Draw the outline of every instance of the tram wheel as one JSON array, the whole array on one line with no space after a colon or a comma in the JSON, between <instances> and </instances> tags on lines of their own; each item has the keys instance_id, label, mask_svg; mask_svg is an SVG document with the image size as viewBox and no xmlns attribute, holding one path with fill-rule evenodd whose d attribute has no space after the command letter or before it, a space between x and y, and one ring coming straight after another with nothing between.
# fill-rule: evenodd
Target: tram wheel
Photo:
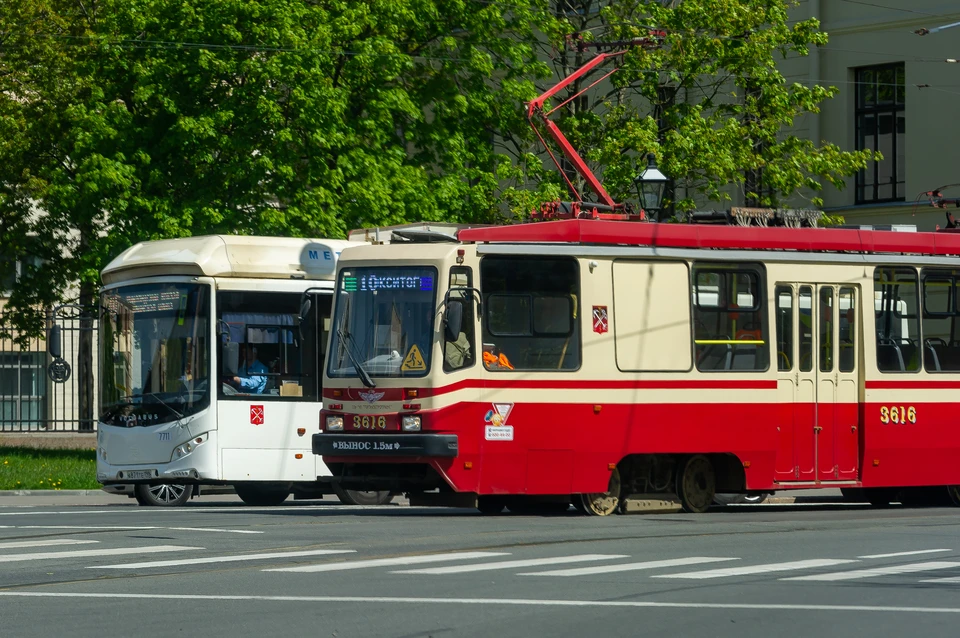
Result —
<instances>
[{"instance_id":1,"label":"tram wheel","mask_svg":"<svg viewBox=\"0 0 960 638\"><path fill-rule=\"evenodd\" d=\"M707 511L714 501L716 484L715 473L710 459L702 455L695 455L688 458L682 463L677 476L677 492L684 510L691 513L702 513Z\"/></svg>"},{"instance_id":2,"label":"tram wheel","mask_svg":"<svg viewBox=\"0 0 960 638\"><path fill-rule=\"evenodd\" d=\"M266 484L262 485L254 484L236 484L234 487L237 494L244 503L251 506L270 507L279 505L285 501L290 493L290 488L289 484Z\"/></svg>"},{"instance_id":3,"label":"tram wheel","mask_svg":"<svg viewBox=\"0 0 960 638\"><path fill-rule=\"evenodd\" d=\"M193 492L193 486L180 484L136 484L134 488L134 494L139 506L177 507L184 505L190 498Z\"/></svg>"},{"instance_id":4,"label":"tram wheel","mask_svg":"<svg viewBox=\"0 0 960 638\"><path fill-rule=\"evenodd\" d=\"M349 505L382 505L390 503L393 499L394 495L389 491L362 491L345 489L334 483L334 491L341 503Z\"/></svg>"},{"instance_id":5,"label":"tram wheel","mask_svg":"<svg viewBox=\"0 0 960 638\"><path fill-rule=\"evenodd\" d=\"M603 493L587 493L574 495L573 499L574 505L579 512L592 516L606 516L616 512L620 504L621 481L618 469L612 471L608 486L608 490Z\"/></svg>"},{"instance_id":6,"label":"tram wheel","mask_svg":"<svg viewBox=\"0 0 960 638\"><path fill-rule=\"evenodd\" d=\"M506 506L506 499L499 496L491 496L479 496L478 501L477 508L480 513L484 515L498 515L502 513Z\"/></svg>"},{"instance_id":7,"label":"tram wheel","mask_svg":"<svg viewBox=\"0 0 960 638\"><path fill-rule=\"evenodd\" d=\"M960 485L951 485L946 488L948 498L951 505L960 507Z\"/></svg>"}]
</instances>

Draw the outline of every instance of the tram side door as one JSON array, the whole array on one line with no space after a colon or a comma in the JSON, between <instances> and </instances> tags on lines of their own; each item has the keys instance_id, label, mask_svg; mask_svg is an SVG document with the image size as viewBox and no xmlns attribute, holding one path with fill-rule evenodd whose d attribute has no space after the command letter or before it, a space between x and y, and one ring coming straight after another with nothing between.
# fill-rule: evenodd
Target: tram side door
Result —
<instances>
[{"instance_id":1,"label":"tram side door","mask_svg":"<svg viewBox=\"0 0 960 638\"><path fill-rule=\"evenodd\" d=\"M778 301L778 307L796 301L796 323L788 327L796 336L796 348L789 344L794 358L789 364L780 366L780 379L789 381L793 387L792 419L786 417L782 428L793 428L782 437L777 466L777 480L783 482L823 482L856 480L858 474L859 404L860 301L858 288L853 286L801 283L788 286L778 285L778 299L790 291L797 294L788 301ZM778 320L778 341L783 345L784 341ZM788 452L792 442L792 455Z\"/></svg>"}]
</instances>

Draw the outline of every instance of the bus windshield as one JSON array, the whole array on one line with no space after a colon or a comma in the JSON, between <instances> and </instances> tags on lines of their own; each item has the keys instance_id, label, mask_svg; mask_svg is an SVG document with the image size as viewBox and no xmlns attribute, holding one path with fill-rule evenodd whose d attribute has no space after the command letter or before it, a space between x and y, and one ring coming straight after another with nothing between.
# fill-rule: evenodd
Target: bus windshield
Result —
<instances>
[{"instance_id":1,"label":"bus windshield","mask_svg":"<svg viewBox=\"0 0 960 638\"><path fill-rule=\"evenodd\" d=\"M362 267L345 269L340 273L331 345L328 355L328 376L333 377L417 377L425 375L429 370L435 317L437 312L435 300L436 269L431 267Z\"/></svg>"},{"instance_id":2,"label":"bus windshield","mask_svg":"<svg viewBox=\"0 0 960 638\"><path fill-rule=\"evenodd\" d=\"M173 421L200 411L209 406L209 331L210 286L188 283L150 283L122 287L103 292L101 301L100 422L111 425L146 426Z\"/></svg>"}]
</instances>

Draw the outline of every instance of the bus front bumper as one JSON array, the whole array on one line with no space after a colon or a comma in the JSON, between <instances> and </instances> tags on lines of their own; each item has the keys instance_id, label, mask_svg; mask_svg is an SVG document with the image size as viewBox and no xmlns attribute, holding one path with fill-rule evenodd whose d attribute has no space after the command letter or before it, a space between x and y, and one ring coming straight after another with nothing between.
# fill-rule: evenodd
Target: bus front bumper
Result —
<instances>
[{"instance_id":1,"label":"bus front bumper","mask_svg":"<svg viewBox=\"0 0 960 638\"><path fill-rule=\"evenodd\" d=\"M348 457L352 456L403 457L435 457L452 458L458 455L458 435L448 434L366 434L319 433L312 436L312 447L314 454L322 456Z\"/></svg>"}]
</instances>

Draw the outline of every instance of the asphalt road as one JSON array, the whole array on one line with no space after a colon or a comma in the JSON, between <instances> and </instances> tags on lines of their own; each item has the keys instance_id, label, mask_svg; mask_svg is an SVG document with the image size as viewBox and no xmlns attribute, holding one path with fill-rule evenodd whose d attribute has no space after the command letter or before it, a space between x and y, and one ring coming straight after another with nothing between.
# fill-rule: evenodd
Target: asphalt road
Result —
<instances>
[{"instance_id":1,"label":"asphalt road","mask_svg":"<svg viewBox=\"0 0 960 638\"><path fill-rule=\"evenodd\" d=\"M291 503L275 508L249 508L230 496L203 498L181 509L140 508L123 498L90 496L61 504L54 497L0 497L0 633L4 636L143 636L189 634L236 637L286 635L335 636L738 636L957 636L960 619L960 510L829 504L732 506L702 515L673 514L592 518L576 516L482 516L471 511L390 506L366 508L319 502Z\"/></svg>"}]
</instances>

